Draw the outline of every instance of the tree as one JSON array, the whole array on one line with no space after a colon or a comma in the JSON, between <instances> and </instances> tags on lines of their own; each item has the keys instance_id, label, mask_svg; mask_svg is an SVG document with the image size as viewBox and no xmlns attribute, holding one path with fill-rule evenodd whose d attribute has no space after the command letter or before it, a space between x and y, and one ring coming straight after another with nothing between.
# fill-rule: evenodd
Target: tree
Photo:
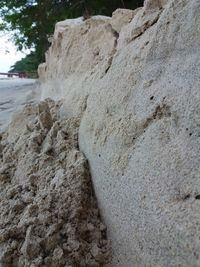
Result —
<instances>
[{"instance_id":1,"label":"tree","mask_svg":"<svg viewBox=\"0 0 200 267\"><path fill-rule=\"evenodd\" d=\"M36 78L37 76L37 72L36 72L38 65L38 61L35 55L36 54L32 52L20 60L15 63L11 68L9 72L26 72L26 73L29 77Z\"/></svg>"},{"instance_id":2,"label":"tree","mask_svg":"<svg viewBox=\"0 0 200 267\"><path fill-rule=\"evenodd\" d=\"M114 0L110 1L106 0L0 0L0 16L3 20L3 22L0 26L0 30L13 31L13 40L18 49L21 50L24 48L32 49L31 56L27 60L34 57L34 62L33 66L35 66L44 60L44 55L49 45L47 37L53 33L55 23L64 19L82 16L86 11L90 15L100 14L105 15L111 15L116 8L131 8L133 9L143 4L143 0Z\"/></svg>"}]
</instances>

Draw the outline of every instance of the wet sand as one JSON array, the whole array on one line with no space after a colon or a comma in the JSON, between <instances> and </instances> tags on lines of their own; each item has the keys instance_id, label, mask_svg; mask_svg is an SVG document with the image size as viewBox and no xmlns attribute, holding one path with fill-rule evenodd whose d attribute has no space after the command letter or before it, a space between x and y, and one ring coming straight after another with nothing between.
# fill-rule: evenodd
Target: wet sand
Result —
<instances>
[{"instance_id":1,"label":"wet sand","mask_svg":"<svg viewBox=\"0 0 200 267\"><path fill-rule=\"evenodd\" d=\"M37 95L38 93L36 87L37 87L36 80L30 79L0 79L0 131L2 131L8 124L10 120L12 113L26 104L35 102L38 97Z\"/></svg>"}]
</instances>

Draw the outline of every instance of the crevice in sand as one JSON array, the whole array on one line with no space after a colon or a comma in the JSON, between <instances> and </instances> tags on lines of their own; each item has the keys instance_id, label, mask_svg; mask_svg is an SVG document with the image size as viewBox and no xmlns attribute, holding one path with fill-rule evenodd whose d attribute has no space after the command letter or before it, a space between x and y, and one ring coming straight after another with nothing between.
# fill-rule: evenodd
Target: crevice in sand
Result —
<instances>
[{"instance_id":1,"label":"crevice in sand","mask_svg":"<svg viewBox=\"0 0 200 267\"><path fill-rule=\"evenodd\" d=\"M102 79L105 76L109 70L112 65L113 60L115 53L116 55L117 50L117 46L119 37L119 33L114 29L113 28L111 25L110 23L108 26L112 33L115 38L114 44L109 60L108 58L107 68L105 70L105 75L103 75Z\"/></svg>"},{"instance_id":2,"label":"crevice in sand","mask_svg":"<svg viewBox=\"0 0 200 267\"><path fill-rule=\"evenodd\" d=\"M130 39L128 43L130 43L138 38L142 35L150 28L155 25L158 21L162 12L162 9L153 20L149 20L147 21L137 29L137 34L133 34L135 35Z\"/></svg>"}]
</instances>

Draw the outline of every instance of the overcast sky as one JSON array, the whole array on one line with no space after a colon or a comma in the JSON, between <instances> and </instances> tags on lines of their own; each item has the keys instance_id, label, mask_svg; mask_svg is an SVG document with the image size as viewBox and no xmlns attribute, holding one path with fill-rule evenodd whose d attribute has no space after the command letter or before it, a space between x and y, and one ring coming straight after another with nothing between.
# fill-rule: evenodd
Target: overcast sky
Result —
<instances>
[{"instance_id":1,"label":"overcast sky","mask_svg":"<svg viewBox=\"0 0 200 267\"><path fill-rule=\"evenodd\" d=\"M26 55L20 52L17 52L15 47L10 40L9 42L5 36L4 37L0 36L0 72L5 72L9 71L10 67L17 61L21 59L21 58L25 56Z\"/></svg>"}]
</instances>

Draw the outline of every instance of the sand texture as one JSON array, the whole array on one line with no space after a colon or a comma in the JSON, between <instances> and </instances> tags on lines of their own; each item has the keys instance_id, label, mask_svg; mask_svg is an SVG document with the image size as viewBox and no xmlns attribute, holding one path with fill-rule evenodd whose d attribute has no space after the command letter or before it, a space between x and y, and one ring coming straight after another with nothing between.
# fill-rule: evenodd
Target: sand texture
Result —
<instances>
[{"instance_id":1,"label":"sand texture","mask_svg":"<svg viewBox=\"0 0 200 267\"><path fill-rule=\"evenodd\" d=\"M58 112L62 102L56 103L50 99L38 104L26 105L24 109L15 114L7 130L0 136L0 255L0 266L5 267L66 267L89 266L93 267L110 266L110 245L106 237L106 228L101 221L93 190L87 161L84 155L80 152L78 142L78 131L80 123L80 118L60 119Z\"/></svg>"},{"instance_id":2,"label":"sand texture","mask_svg":"<svg viewBox=\"0 0 200 267\"><path fill-rule=\"evenodd\" d=\"M64 99L60 113L63 118L80 117L79 140L79 147L88 159L95 191L101 214L108 228L108 235L112 242L113 267L200 267L200 163L200 19L200 0L145 0L144 7L134 10L116 10L111 18L93 17L85 21L66 21L57 24L51 46L46 55L46 62L39 66L39 70L42 86L42 98Z\"/></svg>"}]
</instances>

